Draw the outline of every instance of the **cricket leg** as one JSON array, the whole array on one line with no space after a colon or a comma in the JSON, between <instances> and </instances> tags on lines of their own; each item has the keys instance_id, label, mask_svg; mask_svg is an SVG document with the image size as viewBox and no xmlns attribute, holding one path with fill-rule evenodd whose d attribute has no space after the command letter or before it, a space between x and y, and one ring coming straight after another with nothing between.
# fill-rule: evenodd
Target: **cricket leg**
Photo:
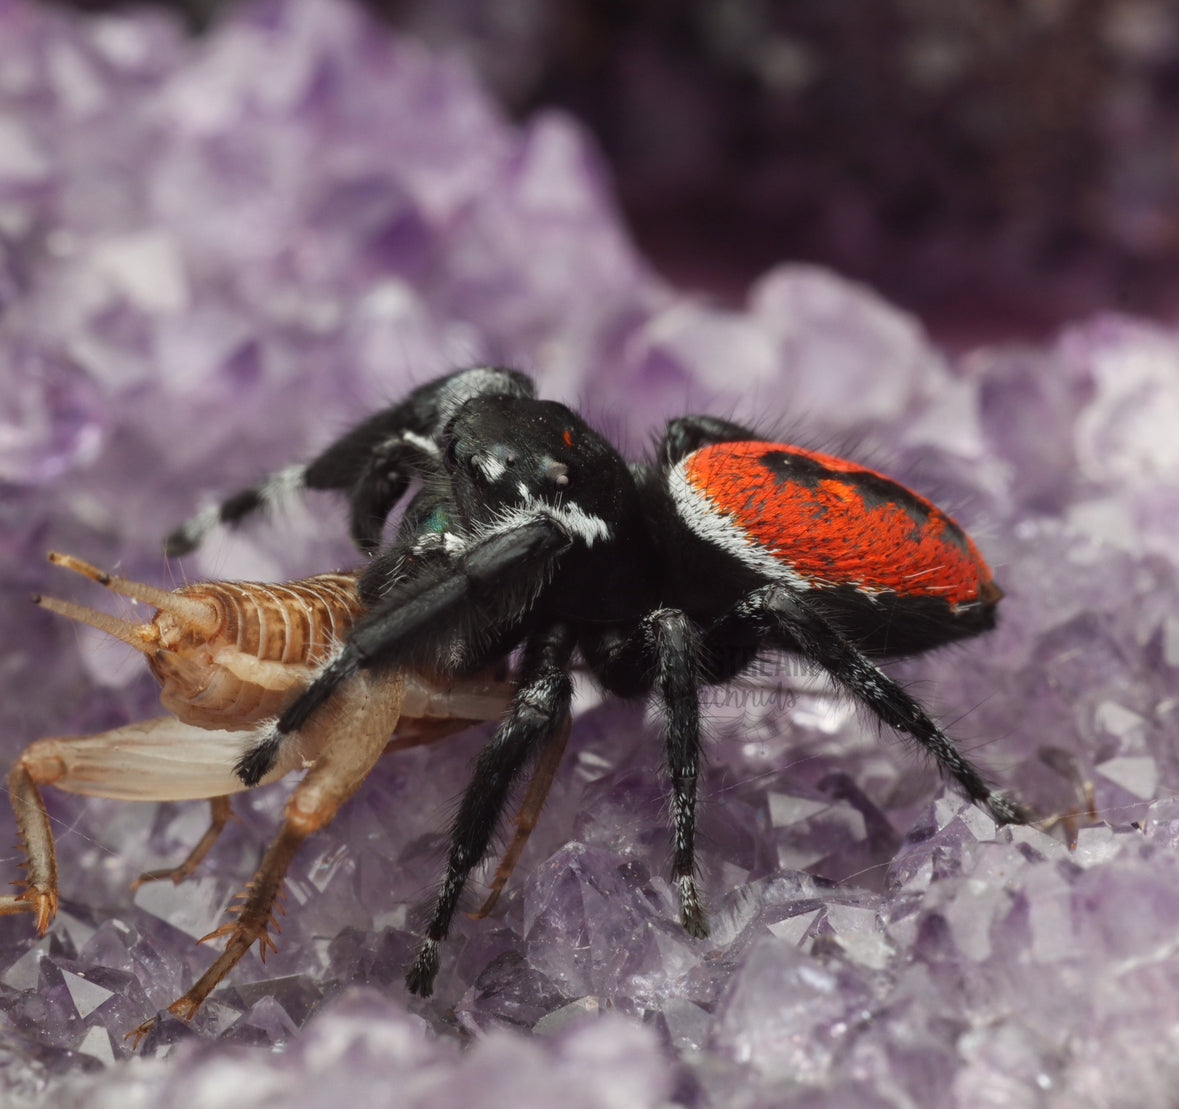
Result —
<instances>
[{"instance_id":1,"label":"cricket leg","mask_svg":"<svg viewBox=\"0 0 1179 1109\"><path fill-rule=\"evenodd\" d=\"M502 857L490 887L489 894L480 908L469 916L473 919L482 919L492 912L516 867L530 837L538 822L540 813L549 793L565 750L572 727L572 719L568 718L563 726L542 753L537 763L519 811L514 819L517 830Z\"/></svg>"},{"instance_id":2,"label":"cricket leg","mask_svg":"<svg viewBox=\"0 0 1179 1109\"><path fill-rule=\"evenodd\" d=\"M385 749L390 752L434 743L501 713L510 700L512 686L487 676L443 682L439 680L427 681L413 674L405 674L405 715L399 722L397 732ZM133 890L150 881L170 880L177 884L192 876L211 849L232 817L231 799L227 796L210 797L211 815L210 824L200 840L181 864L141 874L132 885ZM241 745L241 740L234 740L234 748ZM234 780L240 790L240 779Z\"/></svg>"},{"instance_id":3,"label":"cricket leg","mask_svg":"<svg viewBox=\"0 0 1179 1109\"><path fill-rule=\"evenodd\" d=\"M143 873L131 884L134 891L149 882L167 880L180 884L193 876L233 817L232 802L228 795L210 798L210 824L200 839L182 862L177 865ZM434 743L481 722L476 720L415 720L403 722L396 735L385 748L386 753Z\"/></svg>"},{"instance_id":4,"label":"cricket leg","mask_svg":"<svg viewBox=\"0 0 1179 1109\"><path fill-rule=\"evenodd\" d=\"M192 876L206 857L233 816L231 797L226 796L210 798L210 824L199 841L183 861L175 866L147 872L139 876L132 885L133 890L149 882L168 879L178 885ZM395 736L386 746L385 753L410 749L415 747L430 745L484 721L475 719L420 719L402 721Z\"/></svg>"},{"instance_id":5,"label":"cricket leg","mask_svg":"<svg viewBox=\"0 0 1179 1109\"><path fill-rule=\"evenodd\" d=\"M140 875L132 884L132 890L136 890L146 883L163 880L169 880L178 885L192 876L208 854L233 816L232 804L230 796L219 796L210 799L210 824L198 842L181 863L175 866L146 872Z\"/></svg>"},{"instance_id":6,"label":"cricket leg","mask_svg":"<svg viewBox=\"0 0 1179 1109\"><path fill-rule=\"evenodd\" d=\"M402 720L395 736L390 740L385 749L386 754L431 745L485 721L473 719L456 719L452 720L434 719Z\"/></svg>"},{"instance_id":7,"label":"cricket leg","mask_svg":"<svg viewBox=\"0 0 1179 1109\"><path fill-rule=\"evenodd\" d=\"M29 761L27 751L13 768L8 780L11 801L19 831L26 853L26 876L20 893L0 896L0 916L24 912L35 912L37 933L44 937L57 913L59 896L55 844L49 817L38 784L45 784L46 777L37 778L38 771L44 774L44 767Z\"/></svg>"},{"instance_id":8,"label":"cricket leg","mask_svg":"<svg viewBox=\"0 0 1179 1109\"><path fill-rule=\"evenodd\" d=\"M46 738L28 746L10 772L8 783L14 814L27 857L27 875L20 893L0 897L0 916L29 911L36 914L38 933L45 934L56 913L59 899L56 854L50 819L40 790L47 785L67 792L120 800L152 801L218 798L245 788L233 773L233 764L252 734L207 730L180 722L173 717L159 717L91 736ZM276 767L270 778L281 777L292 766ZM216 836L208 836L197 849L208 850Z\"/></svg>"},{"instance_id":9,"label":"cricket leg","mask_svg":"<svg viewBox=\"0 0 1179 1109\"><path fill-rule=\"evenodd\" d=\"M345 801L358 789L379 759L398 720L402 685L400 675L362 672L345 685L317 716L307 731L322 733L311 737L320 754L286 805L282 827L266 853L255 876L247 886L235 920L218 929L201 941L227 937L226 947L212 965L189 990L169 1006L169 1012L186 1020L192 1019L202 1003L257 941L263 957L277 946L269 932L274 923L274 911L289 864L307 837L329 824ZM154 1016L128 1035L138 1043L155 1026Z\"/></svg>"}]
</instances>

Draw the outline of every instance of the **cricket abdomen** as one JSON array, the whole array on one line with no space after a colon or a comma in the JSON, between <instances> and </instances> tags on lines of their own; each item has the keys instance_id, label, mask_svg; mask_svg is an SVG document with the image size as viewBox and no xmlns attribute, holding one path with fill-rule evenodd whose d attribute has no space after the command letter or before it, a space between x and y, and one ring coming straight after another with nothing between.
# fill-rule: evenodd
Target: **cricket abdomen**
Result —
<instances>
[{"instance_id":1,"label":"cricket abdomen","mask_svg":"<svg viewBox=\"0 0 1179 1109\"><path fill-rule=\"evenodd\" d=\"M205 583L177 590L177 595L200 603L212 619L193 621L181 612L161 610L153 623L158 644L148 654L150 667L162 686L161 699L164 706L184 722L207 728L241 729L280 713L327 659L354 622L361 609L354 575L331 573L283 585L229 582Z\"/></svg>"}]
</instances>

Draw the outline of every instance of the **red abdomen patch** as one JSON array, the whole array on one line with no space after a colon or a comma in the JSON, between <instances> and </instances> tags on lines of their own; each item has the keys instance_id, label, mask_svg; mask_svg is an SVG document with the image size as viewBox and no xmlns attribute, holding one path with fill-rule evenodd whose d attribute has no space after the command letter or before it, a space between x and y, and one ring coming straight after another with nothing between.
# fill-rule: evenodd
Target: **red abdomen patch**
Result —
<instances>
[{"instance_id":1,"label":"red abdomen patch","mask_svg":"<svg viewBox=\"0 0 1179 1109\"><path fill-rule=\"evenodd\" d=\"M849 586L868 594L891 593L901 596L939 598L954 606L982 602L992 605L1002 596L985 561L959 525L935 505L881 474L837 457L770 442L745 441L710 445L685 457L671 474L671 486L680 515L693 530L769 577L784 577L798 588L818 589Z\"/></svg>"}]
</instances>

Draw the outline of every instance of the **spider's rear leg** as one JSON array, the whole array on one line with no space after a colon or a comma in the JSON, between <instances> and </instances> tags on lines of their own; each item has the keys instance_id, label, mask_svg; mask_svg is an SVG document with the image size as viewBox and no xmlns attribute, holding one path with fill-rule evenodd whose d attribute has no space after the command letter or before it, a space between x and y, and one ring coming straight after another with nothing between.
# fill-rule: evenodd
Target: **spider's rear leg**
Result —
<instances>
[{"instance_id":1,"label":"spider's rear leg","mask_svg":"<svg viewBox=\"0 0 1179 1109\"><path fill-rule=\"evenodd\" d=\"M204 1001L256 941L261 943L263 956L276 945L270 935L275 905L292 859L306 838L329 824L375 766L397 724L402 698L403 679L397 673L359 674L339 691L318 717L309 739L315 742L321 754L286 804L283 825L248 887L235 920L211 933L205 940L228 937L224 951L193 987L169 1006L169 1011L185 1020L191 1019ZM152 1017L132 1033L137 1042L151 1030L156 1020Z\"/></svg>"},{"instance_id":2,"label":"spider's rear leg","mask_svg":"<svg viewBox=\"0 0 1179 1109\"><path fill-rule=\"evenodd\" d=\"M999 824L1027 824L1034 815L1019 802L991 788L978 768L962 753L913 698L901 686L878 668L843 634L786 585L773 584L751 592L709 630L708 640L722 644L744 631L765 637L785 649L798 652L824 669L838 683L885 724L911 736L932 756L941 772Z\"/></svg>"},{"instance_id":3,"label":"spider's rear leg","mask_svg":"<svg viewBox=\"0 0 1179 1109\"><path fill-rule=\"evenodd\" d=\"M446 874L433 906L426 934L405 976L408 989L424 997L431 995L439 967L439 946L447 936L470 872L486 855L513 786L525 764L532 756L544 757L549 744L560 743L569 717L572 688L567 666L575 643L566 625L557 625L530 638L522 658L518 690L502 724L479 753L472 778L465 792L451 831Z\"/></svg>"}]
</instances>

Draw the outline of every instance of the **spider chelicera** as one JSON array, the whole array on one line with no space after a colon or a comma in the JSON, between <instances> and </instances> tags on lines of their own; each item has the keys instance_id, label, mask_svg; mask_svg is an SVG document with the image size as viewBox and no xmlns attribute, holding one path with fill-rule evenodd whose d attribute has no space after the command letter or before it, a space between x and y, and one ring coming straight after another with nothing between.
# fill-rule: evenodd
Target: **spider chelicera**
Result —
<instances>
[{"instance_id":1,"label":"spider chelicera","mask_svg":"<svg viewBox=\"0 0 1179 1109\"><path fill-rule=\"evenodd\" d=\"M794 651L818 666L884 724L908 734L930 753L945 776L1000 823L1024 823L1030 816L1019 803L994 789L915 700L871 660L920 652L991 629L1001 592L973 542L945 512L892 480L849 461L774 442L729 421L692 415L670 421L653 462L631 467L613 446L566 405L537 398L530 378L505 368L476 368L431 381L355 428L306 466L292 468L198 516L169 538L170 553L189 551L217 523L236 523L290 488L331 489L349 496L353 538L373 556L360 581L367 611L303 695L244 749L235 771L248 786L264 777L321 707L359 673L371 668L408 667L462 675L518 652L515 698L482 750L450 831L448 863L420 946L406 974L410 991L431 994L440 954L470 872L485 858L516 780L561 735L570 714L572 662L578 656L604 690L624 698L656 693L663 703L671 797L672 867L684 929L699 938L709 931L695 876L696 785L701 758L700 687L736 678L767 651ZM420 483L390 544L381 546L383 525L416 478Z\"/></svg>"}]
</instances>

